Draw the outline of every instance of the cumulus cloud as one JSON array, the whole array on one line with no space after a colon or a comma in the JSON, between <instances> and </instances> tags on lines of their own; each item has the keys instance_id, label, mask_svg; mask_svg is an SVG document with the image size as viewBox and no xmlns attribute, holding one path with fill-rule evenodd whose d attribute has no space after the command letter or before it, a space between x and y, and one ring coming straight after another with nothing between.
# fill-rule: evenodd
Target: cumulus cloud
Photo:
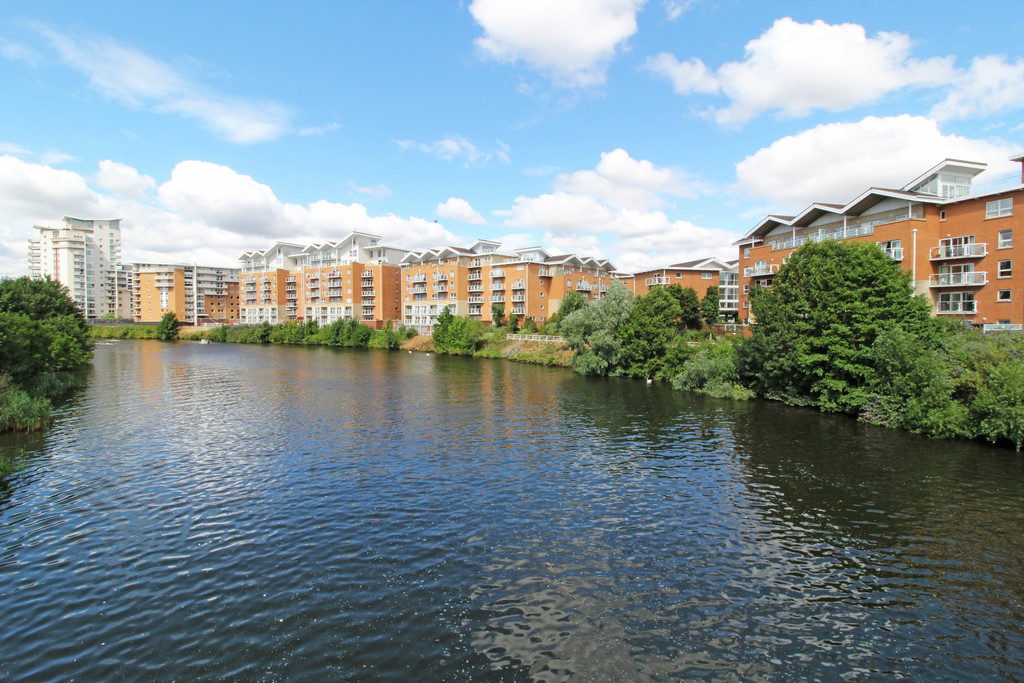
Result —
<instances>
[{"instance_id":1,"label":"cumulus cloud","mask_svg":"<svg viewBox=\"0 0 1024 683\"><path fill-rule=\"evenodd\" d=\"M510 161L509 155L510 147L499 140L496 140L496 147L489 150L482 150L476 144L462 136L455 136L451 135L431 143L425 143L408 140L393 140L403 152L412 149L420 151L445 161L451 161L457 159L462 159L465 166L484 166L494 158L506 163Z\"/></svg>"},{"instance_id":2,"label":"cumulus cloud","mask_svg":"<svg viewBox=\"0 0 1024 683\"><path fill-rule=\"evenodd\" d=\"M143 199L148 191L155 187L155 182L153 178L142 174L131 166L109 160L99 161L99 170L95 176L95 184L99 187L111 191L115 196L125 199Z\"/></svg>"},{"instance_id":3,"label":"cumulus cloud","mask_svg":"<svg viewBox=\"0 0 1024 683\"><path fill-rule=\"evenodd\" d=\"M474 43L483 55L503 63L521 62L544 75L560 86L575 87L597 86L605 82L607 67L617 51L637 30L636 15L647 0L561 0L555 3L548 0L473 0L468 9L484 32Z\"/></svg>"},{"instance_id":4,"label":"cumulus cloud","mask_svg":"<svg viewBox=\"0 0 1024 683\"><path fill-rule=\"evenodd\" d=\"M480 213L473 209L467 200L459 198L451 197L445 202L438 204L436 211L439 216L477 225L483 225L487 222Z\"/></svg>"},{"instance_id":5,"label":"cumulus cloud","mask_svg":"<svg viewBox=\"0 0 1024 683\"><path fill-rule=\"evenodd\" d=\"M724 64L716 70L709 69L699 58L682 62L667 52L648 59L647 69L671 80L676 91L682 94L719 92L732 100L730 105L710 112L721 125L741 125L763 112L774 111L787 118L806 116L814 110L840 111L877 101L888 93L907 87L933 87L950 83L954 75L953 58L936 58L920 61L911 57L911 40L907 35L895 32L880 32L875 38L868 37L863 27L856 24L831 25L819 20L806 24L782 17L760 36L746 44L744 60Z\"/></svg>"},{"instance_id":6,"label":"cumulus cloud","mask_svg":"<svg viewBox=\"0 0 1024 683\"><path fill-rule=\"evenodd\" d=\"M931 116L939 120L966 118L976 116L987 116L1010 110L1024 108L1024 59L1019 58L1014 62L1009 62L1005 56L992 55L974 58L969 69L958 74L946 99L932 109Z\"/></svg>"},{"instance_id":7,"label":"cumulus cloud","mask_svg":"<svg viewBox=\"0 0 1024 683\"><path fill-rule=\"evenodd\" d=\"M739 236L731 231L700 227L688 221L672 220L662 211L654 209L664 203L663 196L696 196L695 181L682 175L679 171L658 166L646 160L635 160L624 150L618 149L605 154L595 169L559 175L555 180L555 191L534 197L518 196L509 212L504 213L506 226L544 231L547 244L570 252L592 255L615 254L614 263L620 269L629 270L667 265L678 261L711 256L729 257L735 250L730 243Z\"/></svg>"},{"instance_id":8,"label":"cumulus cloud","mask_svg":"<svg viewBox=\"0 0 1024 683\"><path fill-rule=\"evenodd\" d=\"M135 107L148 107L160 113L173 113L196 121L215 134L236 143L246 144L276 139L288 130L293 113L289 108L277 102L230 96L215 92L186 78L170 66L148 56L138 49L120 44L108 38L81 33L70 36L51 27L39 24L34 27L49 43L67 65L87 76L92 87L105 96Z\"/></svg>"},{"instance_id":9,"label":"cumulus cloud","mask_svg":"<svg viewBox=\"0 0 1024 683\"><path fill-rule=\"evenodd\" d=\"M233 267L242 251L269 247L274 241L315 242L340 239L353 230L380 234L386 243L412 250L465 241L431 220L392 215L372 216L363 205L334 203L323 200L304 205L281 202L267 185L225 166L194 160L180 162L173 170L170 178L151 193L153 179L126 165L110 161L103 162L91 182L73 171L61 170L6 155L0 156L0 246L0 275L19 275L27 273L26 241L34 235L33 225L58 227L64 214L87 218L123 218L123 259L128 262L195 262Z\"/></svg>"},{"instance_id":10,"label":"cumulus cloud","mask_svg":"<svg viewBox=\"0 0 1024 683\"><path fill-rule=\"evenodd\" d=\"M657 166L646 160L635 160L624 150L620 148L601 155L601 160L595 169L559 174L555 181L555 189L572 194L594 197L614 207L649 208L662 207L665 203L664 196L694 198L707 191L707 187L695 178L678 170Z\"/></svg>"},{"instance_id":11,"label":"cumulus cloud","mask_svg":"<svg viewBox=\"0 0 1024 683\"><path fill-rule=\"evenodd\" d=\"M813 202L846 203L869 187L900 187L945 158L954 158L989 163L989 168L984 175L992 178L1013 172L1016 166L1007 159L1014 151L1013 147L1001 141L990 141L943 134L934 120L903 114L897 117L868 117L858 122L825 124L780 139L736 164L736 174L739 187L748 196L767 199L789 212L801 210Z\"/></svg>"}]
</instances>

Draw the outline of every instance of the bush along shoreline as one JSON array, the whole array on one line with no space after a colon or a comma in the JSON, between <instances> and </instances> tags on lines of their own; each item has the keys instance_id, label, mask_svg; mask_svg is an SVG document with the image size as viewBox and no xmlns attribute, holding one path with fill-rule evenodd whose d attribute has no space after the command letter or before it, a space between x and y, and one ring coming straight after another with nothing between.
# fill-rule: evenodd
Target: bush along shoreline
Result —
<instances>
[{"instance_id":1,"label":"bush along shoreline","mask_svg":"<svg viewBox=\"0 0 1024 683\"><path fill-rule=\"evenodd\" d=\"M38 280L23 277L0 280L0 432L40 430L50 423L54 401L64 397L84 383L93 348L89 327L64 286L49 278Z\"/></svg>"},{"instance_id":2,"label":"bush along shoreline","mask_svg":"<svg viewBox=\"0 0 1024 683\"><path fill-rule=\"evenodd\" d=\"M566 296L558 312L539 331L531 318L523 322L523 331L563 336L566 344L508 339L507 335L518 331L519 319L495 310L495 325L485 328L478 319L453 315L444 308L430 337L417 336L412 328L374 330L354 320L342 320L320 328L315 322L229 326L188 334L182 338L241 343L311 344L360 348L405 349L569 367L581 375L630 377L670 382L675 389L701 393L717 398L744 400L756 397L848 415L874 425L898 428L933 438L968 438L1024 449L1024 335L1009 333L986 334L959 321L931 316L931 302L913 294L910 277L875 244L829 241L807 244L793 252L768 287L751 290L749 336L712 336L707 329L720 321L717 287L710 287L702 299L691 289L657 286L639 298L615 282L602 298L588 302L575 292ZM134 338L136 328L124 328L123 338ZM102 336L118 336L118 328L102 330Z\"/></svg>"}]
</instances>

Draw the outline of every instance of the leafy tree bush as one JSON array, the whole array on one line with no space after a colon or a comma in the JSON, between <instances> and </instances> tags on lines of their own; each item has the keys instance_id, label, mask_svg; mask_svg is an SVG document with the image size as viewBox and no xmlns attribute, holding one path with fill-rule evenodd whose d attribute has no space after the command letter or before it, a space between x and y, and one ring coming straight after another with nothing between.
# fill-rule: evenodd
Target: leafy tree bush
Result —
<instances>
[{"instance_id":1,"label":"leafy tree bush","mask_svg":"<svg viewBox=\"0 0 1024 683\"><path fill-rule=\"evenodd\" d=\"M516 314L513 314L509 316L508 324L509 332L513 334L517 333L519 328L520 316Z\"/></svg>"},{"instance_id":2,"label":"leafy tree bush","mask_svg":"<svg viewBox=\"0 0 1024 683\"><path fill-rule=\"evenodd\" d=\"M677 300L664 287L655 287L645 295L637 299L631 309L628 318L615 329L615 338L620 342L621 352L618 360L624 374L637 377L654 378L660 371L667 351L676 334L673 324L680 316L681 310Z\"/></svg>"},{"instance_id":3,"label":"leafy tree bush","mask_svg":"<svg viewBox=\"0 0 1024 683\"><path fill-rule=\"evenodd\" d=\"M434 347L438 352L457 355L470 355L475 351L478 343L484 332L482 324L477 320L465 317L452 315L446 306L438 317L438 321L433 333L433 341Z\"/></svg>"},{"instance_id":4,"label":"leafy tree bush","mask_svg":"<svg viewBox=\"0 0 1024 683\"><path fill-rule=\"evenodd\" d=\"M491 312L492 324L495 326L501 326L503 323L505 315L505 309L504 305L496 303L491 303Z\"/></svg>"},{"instance_id":5,"label":"leafy tree bush","mask_svg":"<svg viewBox=\"0 0 1024 683\"><path fill-rule=\"evenodd\" d=\"M156 329L156 338L163 340L174 340L178 338L180 323L177 319L175 313L169 311L163 315Z\"/></svg>"},{"instance_id":6,"label":"leafy tree bush","mask_svg":"<svg viewBox=\"0 0 1024 683\"><path fill-rule=\"evenodd\" d=\"M556 314L558 320L563 320L576 311L584 308L588 303L586 299L580 292L572 290L566 293L562 301Z\"/></svg>"},{"instance_id":7,"label":"leafy tree bush","mask_svg":"<svg viewBox=\"0 0 1024 683\"><path fill-rule=\"evenodd\" d=\"M793 252L768 289L755 288L751 293L752 338L740 348L740 366L744 377L759 394L798 404L816 405L826 412L857 412L864 404L866 389L873 367L872 346L881 333L897 325L916 335L931 324L928 302L911 294L910 277L875 244L828 241L806 244Z\"/></svg>"},{"instance_id":8,"label":"leafy tree bush","mask_svg":"<svg viewBox=\"0 0 1024 683\"><path fill-rule=\"evenodd\" d=\"M736 362L736 353L735 346L727 340L704 341L696 352L684 365L682 372L673 378L672 385L678 390L687 390L703 393L716 398L728 398L736 400L745 400L753 397L754 393L739 383L739 374Z\"/></svg>"},{"instance_id":9,"label":"leafy tree bush","mask_svg":"<svg viewBox=\"0 0 1024 683\"><path fill-rule=\"evenodd\" d=\"M705 295L700 301L701 316L705 325L710 326L717 324L721 321L720 305L720 295L718 286L709 286L706 291Z\"/></svg>"},{"instance_id":10,"label":"leafy tree bush","mask_svg":"<svg viewBox=\"0 0 1024 683\"><path fill-rule=\"evenodd\" d=\"M683 288L677 284L672 284L664 289L676 300L679 306L679 314L677 323L678 329L701 329L703 321L701 303L696 292L693 288Z\"/></svg>"},{"instance_id":11,"label":"leafy tree bush","mask_svg":"<svg viewBox=\"0 0 1024 683\"><path fill-rule=\"evenodd\" d=\"M635 301L634 295L628 291L622 283L617 281L610 286L605 296L572 313L559 323L560 331L576 354L573 367L578 373L588 375L621 374L619 367L622 344L615 332L619 326L628 320Z\"/></svg>"}]
</instances>

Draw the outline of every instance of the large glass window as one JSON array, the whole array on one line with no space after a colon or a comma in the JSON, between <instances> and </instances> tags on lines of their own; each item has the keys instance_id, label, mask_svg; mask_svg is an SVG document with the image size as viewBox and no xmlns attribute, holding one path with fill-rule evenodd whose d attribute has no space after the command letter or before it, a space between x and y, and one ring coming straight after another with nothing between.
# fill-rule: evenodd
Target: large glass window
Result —
<instances>
[{"instance_id":1,"label":"large glass window","mask_svg":"<svg viewBox=\"0 0 1024 683\"><path fill-rule=\"evenodd\" d=\"M986 203L986 219L1010 216L1012 215L1012 198L1005 198L1003 199L990 201Z\"/></svg>"}]
</instances>

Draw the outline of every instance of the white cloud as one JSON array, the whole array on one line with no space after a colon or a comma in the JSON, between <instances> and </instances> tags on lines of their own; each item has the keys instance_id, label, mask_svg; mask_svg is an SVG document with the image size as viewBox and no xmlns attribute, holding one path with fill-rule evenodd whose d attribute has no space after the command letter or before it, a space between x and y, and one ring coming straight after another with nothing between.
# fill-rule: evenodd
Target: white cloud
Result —
<instances>
[{"instance_id":1,"label":"white cloud","mask_svg":"<svg viewBox=\"0 0 1024 683\"><path fill-rule=\"evenodd\" d=\"M418 150L442 160L449 161L462 158L465 166L484 166L495 158L507 164L510 160L509 156L510 146L496 139L496 148L489 150L481 150L476 144L462 136L449 136L431 143L423 143L410 140L394 140L402 152L412 149Z\"/></svg>"},{"instance_id":2,"label":"white cloud","mask_svg":"<svg viewBox=\"0 0 1024 683\"><path fill-rule=\"evenodd\" d=\"M940 120L986 116L1009 110L1024 108L1024 59L1019 58L1012 64L1001 54L974 58L969 69L958 74L947 98L932 109L931 116Z\"/></svg>"},{"instance_id":3,"label":"white cloud","mask_svg":"<svg viewBox=\"0 0 1024 683\"><path fill-rule=\"evenodd\" d=\"M308 127L302 128L297 131L300 136L322 136L327 133L340 129L340 124L336 123L331 123L322 126Z\"/></svg>"},{"instance_id":4,"label":"white cloud","mask_svg":"<svg viewBox=\"0 0 1024 683\"><path fill-rule=\"evenodd\" d=\"M131 166L109 160L99 161L99 170L95 176L95 182L97 186L109 190L118 198L140 200L145 198L147 191L155 187L155 182L153 178L142 174Z\"/></svg>"},{"instance_id":5,"label":"white cloud","mask_svg":"<svg viewBox=\"0 0 1024 683\"><path fill-rule=\"evenodd\" d=\"M814 110L840 111L877 101L888 93L907 87L939 86L950 82L954 75L952 58L934 58L922 61L911 58L911 41L908 36L895 32L882 32L870 39L862 26L855 24L830 25L820 20L804 25L789 18L781 18L760 36L746 44L744 61L726 63L713 72L699 59L681 62L667 52L650 59L647 65L650 70L670 79L680 94L721 92L731 100L731 105L711 112L721 125L740 125L766 111L776 111L789 118L805 116Z\"/></svg>"},{"instance_id":6,"label":"white cloud","mask_svg":"<svg viewBox=\"0 0 1024 683\"><path fill-rule=\"evenodd\" d=\"M1012 146L1000 141L990 141L943 134L932 119L904 115L896 117L868 117L859 122L825 124L780 139L735 165L739 188L748 196L767 199L786 212L800 211L813 202L846 203L869 187L900 187L945 158L955 158L989 163L985 176L993 177L1015 171L1015 165L1007 160L1014 151Z\"/></svg>"},{"instance_id":7,"label":"white cloud","mask_svg":"<svg viewBox=\"0 0 1024 683\"><path fill-rule=\"evenodd\" d=\"M45 25L36 25L36 29L53 47L67 65L86 75L91 85L103 95L136 107L149 107L160 113L174 113L195 120L212 132L233 142L246 144L276 139L288 130L292 113L289 108L277 102L236 97L219 94L190 81L169 66L134 48L122 45L108 38L79 33L72 37Z\"/></svg>"},{"instance_id":8,"label":"white cloud","mask_svg":"<svg viewBox=\"0 0 1024 683\"><path fill-rule=\"evenodd\" d=\"M657 166L648 161L632 159L625 150L618 149L604 155L595 170L558 175L555 182L555 191L535 197L518 196L509 212L504 212L506 226L545 231L545 242L556 249L587 255L617 254L612 260L619 269L630 270L668 265L678 261L711 256L731 257L735 251L731 244L739 235L727 230L704 228L682 220L671 221L664 212L653 209L663 203L662 196L696 196L696 181L684 179L678 171Z\"/></svg>"},{"instance_id":9,"label":"white cloud","mask_svg":"<svg viewBox=\"0 0 1024 683\"><path fill-rule=\"evenodd\" d=\"M522 62L562 86L585 87L600 85L606 81L606 70L616 51L637 29L636 14L647 0L478 0L474 0L468 8L485 33L474 41L478 49L485 55L500 62L509 63Z\"/></svg>"},{"instance_id":10,"label":"white cloud","mask_svg":"<svg viewBox=\"0 0 1024 683\"><path fill-rule=\"evenodd\" d=\"M666 13L666 17L669 21L673 21L679 18L684 13L690 9L696 4L697 0L663 0L662 3Z\"/></svg>"},{"instance_id":11,"label":"white cloud","mask_svg":"<svg viewBox=\"0 0 1024 683\"><path fill-rule=\"evenodd\" d=\"M558 175L555 181L555 189L570 193L594 197L614 207L655 208L665 205L664 196L694 198L708 189L702 183L678 170L656 166L648 160L635 160L622 148L601 154L601 160L595 169Z\"/></svg>"},{"instance_id":12,"label":"white cloud","mask_svg":"<svg viewBox=\"0 0 1024 683\"><path fill-rule=\"evenodd\" d=\"M438 204L436 211L439 216L477 225L484 225L486 222L482 215L472 208L468 201L460 198L451 197L445 202Z\"/></svg>"},{"instance_id":13,"label":"white cloud","mask_svg":"<svg viewBox=\"0 0 1024 683\"><path fill-rule=\"evenodd\" d=\"M383 184L379 184L371 186L358 186L353 183L349 183L351 190L356 194L361 195L371 200L387 197L392 195L392 190L387 186Z\"/></svg>"},{"instance_id":14,"label":"white cloud","mask_svg":"<svg viewBox=\"0 0 1024 683\"><path fill-rule=\"evenodd\" d=\"M27 45L3 40L0 40L0 56L13 61L21 61L29 64L33 66L37 64L39 60L39 55L34 49Z\"/></svg>"},{"instance_id":15,"label":"white cloud","mask_svg":"<svg viewBox=\"0 0 1024 683\"><path fill-rule=\"evenodd\" d=\"M87 179L71 171L61 170L3 155L0 163L0 275L19 275L27 273L26 243L33 235L32 225L57 226L65 214L86 218L123 218L123 259L128 262L196 262L233 267L242 251L265 248L278 240L301 243L340 239L353 230L379 234L391 246L419 249L466 241L433 221L415 217L405 218L393 215L371 216L363 205L316 201L306 206L281 202L270 188L225 166L194 160L180 162L151 198L145 194L153 180L124 164L104 161L92 180L101 191L91 188Z\"/></svg>"}]
</instances>

